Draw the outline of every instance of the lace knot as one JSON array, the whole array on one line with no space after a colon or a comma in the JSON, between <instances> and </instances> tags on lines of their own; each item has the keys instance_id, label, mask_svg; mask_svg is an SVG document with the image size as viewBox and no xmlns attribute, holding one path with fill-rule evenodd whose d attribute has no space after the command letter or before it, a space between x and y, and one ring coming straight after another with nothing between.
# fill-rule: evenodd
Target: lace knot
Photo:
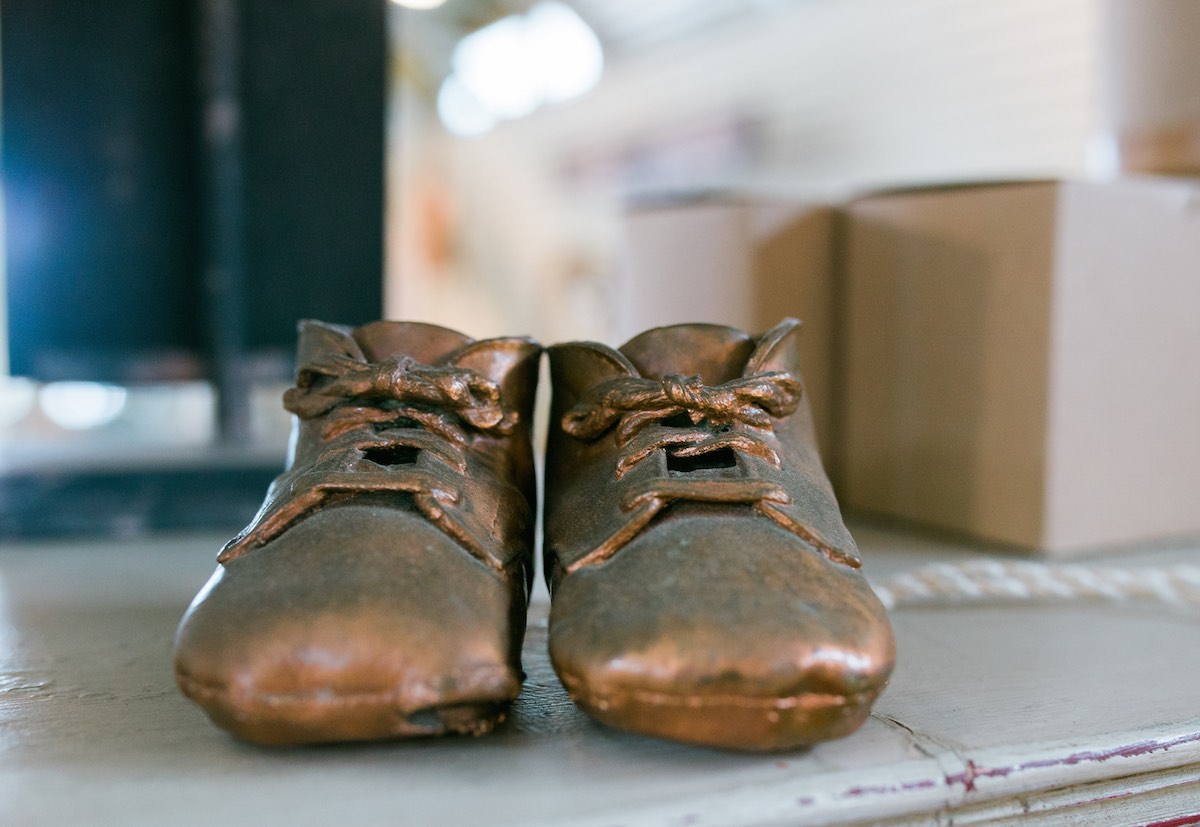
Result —
<instances>
[{"instance_id":1,"label":"lace knot","mask_svg":"<svg viewBox=\"0 0 1200 827\"><path fill-rule=\"evenodd\" d=\"M754 375L714 386L705 385L699 376L668 375L659 380L636 377L620 377L594 386L563 416L562 425L565 432L584 441L598 438L619 423L618 442L627 442L637 430L650 422L684 414L695 424L705 421L718 426L738 422L760 428L771 428L771 419L789 415L796 410L800 400L801 384L791 373L779 371Z\"/></svg>"},{"instance_id":2,"label":"lace knot","mask_svg":"<svg viewBox=\"0 0 1200 827\"><path fill-rule=\"evenodd\" d=\"M699 376L686 377L676 374L665 376L661 382L665 399L675 406L688 410L699 412L712 407L709 401L712 390L706 389Z\"/></svg>"},{"instance_id":3,"label":"lace knot","mask_svg":"<svg viewBox=\"0 0 1200 827\"><path fill-rule=\"evenodd\" d=\"M336 354L307 363L299 369L296 386L284 393L284 408L303 419L314 419L344 406L374 411L367 419L378 423L382 411L395 412L395 418L407 416L424 422L430 415L442 418L451 413L476 429L508 435L516 423L516 414L503 408L498 384L468 369L450 366L427 366L405 356L372 362Z\"/></svg>"}]
</instances>

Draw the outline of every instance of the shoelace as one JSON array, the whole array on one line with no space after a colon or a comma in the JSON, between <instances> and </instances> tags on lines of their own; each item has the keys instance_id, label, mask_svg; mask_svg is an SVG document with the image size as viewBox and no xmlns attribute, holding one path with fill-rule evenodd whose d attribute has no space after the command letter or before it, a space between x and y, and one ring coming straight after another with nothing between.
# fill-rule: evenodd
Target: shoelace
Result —
<instances>
[{"instance_id":1,"label":"shoelace","mask_svg":"<svg viewBox=\"0 0 1200 827\"><path fill-rule=\"evenodd\" d=\"M498 384L468 369L423 365L408 357L371 362L337 355L307 363L298 373L297 384L284 394L284 407L301 418L308 419L329 415L321 436L328 441L358 428L411 420L462 449L468 443L468 436L460 421L480 431L505 435L511 433L516 421L515 414L502 409Z\"/></svg>"},{"instance_id":2,"label":"shoelace","mask_svg":"<svg viewBox=\"0 0 1200 827\"><path fill-rule=\"evenodd\" d=\"M353 469L368 451L407 447L427 452L461 475L467 473L466 450L471 438L468 428L490 435L509 435L517 422L517 413L503 409L498 384L466 368L427 366L407 357L371 362L337 354L302 365L295 385L284 394L284 407L305 421L327 416L320 433L326 445L311 467L285 484L246 530L228 544L217 559L224 563L268 541L309 510L319 506L331 492L407 491L428 519L486 562L493 563L478 543L445 513L445 505L459 501L460 491L453 477L435 468L418 469L407 463L403 474L384 472L365 474ZM297 481L315 475L317 484Z\"/></svg>"},{"instance_id":3,"label":"shoelace","mask_svg":"<svg viewBox=\"0 0 1200 827\"><path fill-rule=\"evenodd\" d=\"M595 440L615 427L617 445L630 448L618 462L618 477L659 448L669 448L679 457L693 457L725 447L756 455L778 466L780 461L775 451L754 433L730 430L728 426L739 423L763 430L772 430L773 420L794 413L801 398L801 384L790 372L777 371L746 377L715 386L705 385L699 376L668 375L660 380L624 376L595 385L562 418L563 431L583 441ZM659 428L644 439L635 439L646 426L683 415L695 428Z\"/></svg>"},{"instance_id":4,"label":"shoelace","mask_svg":"<svg viewBox=\"0 0 1200 827\"><path fill-rule=\"evenodd\" d=\"M692 457L724 447L756 455L779 467L780 458L771 446L752 430L773 431L773 420L792 414L800 403L802 385L792 373L780 371L757 374L714 386L705 385L698 376L667 375L660 380L624 376L595 385L562 417L561 426L568 435L590 442L616 428L615 440L624 450L615 470L618 478L659 448L670 449L676 457ZM678 499L751 504L755 510L779 523L835 562L855 569L861 564L856 555L834 547L810 527L774 507L791 501L787 492L776 483L760 479L721 480L699 478L651 480L624 493L622 508L633 513L633 519L592 551L566 566L569 573L611 558L670 501ZM684 417L693 427L647 427L675 417ZM730 428L737 422L753 430Z\"/></svg>"}]
</instances>

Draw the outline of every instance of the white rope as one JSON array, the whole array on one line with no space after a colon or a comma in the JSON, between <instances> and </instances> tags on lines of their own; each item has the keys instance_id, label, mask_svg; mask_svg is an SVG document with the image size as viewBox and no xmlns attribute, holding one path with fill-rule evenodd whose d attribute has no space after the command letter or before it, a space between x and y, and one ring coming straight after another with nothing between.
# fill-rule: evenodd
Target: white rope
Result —
<instances>
[{"instance_id":1,"label":"white rope","mask_svg":"<svg viewBox=\"0 0 1200 827\"><path fill-rule=\"evenodd\" d=\"M1168 567L1122 568L988 559L935 564L888 578L875 585L875 591L888 609L916 606L942 605L949 603L1055 602L1067 600L1101 600L1114 602L1151 601L1175 606L1200 608L1200 566L1184 564Z\"/></svg>"}]
</instances>

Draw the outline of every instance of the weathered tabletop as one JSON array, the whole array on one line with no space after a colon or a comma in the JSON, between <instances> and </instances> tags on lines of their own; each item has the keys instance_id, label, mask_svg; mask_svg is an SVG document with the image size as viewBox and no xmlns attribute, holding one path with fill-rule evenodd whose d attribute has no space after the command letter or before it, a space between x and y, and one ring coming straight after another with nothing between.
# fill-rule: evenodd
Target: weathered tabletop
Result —
<instances>
[{"instance_id":1,"label":"weathered tabletop","mask_svg":"<svg viewBox=\"0 0 1200 827\"><path fill-rule=\"evenodd\" d=\"M529 679L508 724L488 738L267 751L237 742L216 729L174 689L170 666L171 636L182 609L213 568L217 537L161 537L142 540L13 545L0 549L0 824L13 825L468 824L676 825L868 823L955 823L1185 824L1200 811L1200 613L1148 604L1121 606L1074 602L1033 606L1000 605L896 610L899 666L871 721L855 736L805 752L754 757L686 747L613 732L592 723L572 707L545 658L545 602L535 604L524 657ZM963 548L911 535L858 527L869 576L878 581L927 562L963 559ZM1142 566L1200 559L1196 545L1119 558Z\"/></svg>"}]
</instances>

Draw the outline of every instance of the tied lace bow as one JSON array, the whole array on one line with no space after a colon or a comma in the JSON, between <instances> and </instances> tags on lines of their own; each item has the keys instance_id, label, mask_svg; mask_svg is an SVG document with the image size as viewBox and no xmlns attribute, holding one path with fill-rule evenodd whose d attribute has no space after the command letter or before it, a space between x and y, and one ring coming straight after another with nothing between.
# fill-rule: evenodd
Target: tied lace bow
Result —
<instances>
[{"instance_id":1,"label":"tied lace bow","mask_svg":"<svg viewBox=\"0 0 1200 827\"><path fill-rule=\"evenodd\" d=\"M792 414L799 404L801 385L792 373L772 371L714 386L705 385L699 376L668 375L661 380L632 377L619 377L595 386L563 417L563 431L582 440L594 440L616 426L616 444L627 448L618 460L615 471L618 479L660 448L670 449L672 455L681 458L696 457L726 448L757 456L778 468L781 460L775 450L755 434L730 430L727 426L737 422L763 430L772 429L771 419ZM653 429L635 440L636 434L648 424L681 416L694 427L668 427Z\"/></svg>"},{"instance_id":2,"label":"tied lace bow","mask_svg":"<svg viewBox=\"0 0 1200 827\"><path fill-rule=\"evenodd\" d=\"M685 414L694 426L704 421L717 427L738 422L758 428L770 429L772 420L795 412L800 400L801 384L791 373L776 371L739 379L715 386L704 385L699 376L667 375L661 380L632 377L621 377L604 382L592 388L563 418L562 427L568 434L583 440L594 440L620 422L617 433L618 444L625 444L647 423Z\"/></svg>"},{"instance_id":3,"label":"tied lace bow","mask_svg":"<svg viewBox=\"0 0 1200 827\"><path fill-rule=\"evenodd\" d=\"M367 424L410 419L460 445L467 441L467 435L455 420L455 416L478 430L509 434L516 422L516 414L503 410L498 384L465 368L426 366L408 357L387 359L372 363L346 356L331 356L304 365L298 373L296 386L284 393L284 407L304 420L331 414L322 434L329 439Z\"/></svg>"}]
</instances>

